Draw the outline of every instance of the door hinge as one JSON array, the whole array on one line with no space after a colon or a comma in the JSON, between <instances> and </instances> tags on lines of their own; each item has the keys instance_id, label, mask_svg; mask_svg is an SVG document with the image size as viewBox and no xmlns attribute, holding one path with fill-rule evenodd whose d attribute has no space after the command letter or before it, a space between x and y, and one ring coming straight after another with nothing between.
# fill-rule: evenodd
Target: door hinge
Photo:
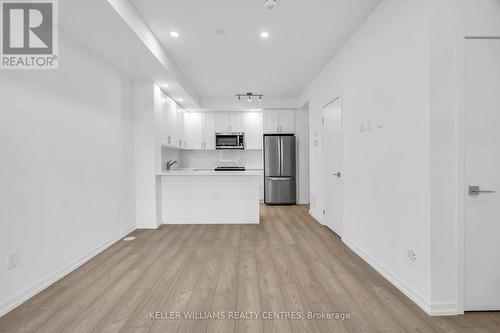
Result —
<instances>
[{"instance_id":1,"label":"door hinge","mask_svg":"<svg viewBox=\"0 0 500 333\"><path fill-rule=\"evenodd\" d=\"M325 123L324 118L323 116L322 118L322 124L324 124Z\"/></svg>"},{"instance_id":2,"label":"door hinge","mask_svg":"<svg viewBox=\"0 0 500 333\"><path fill-rule=\"evenodd\" d=\"M326 210L323 210L323 215L326 215Z\"/></svg>"}]
</instances>

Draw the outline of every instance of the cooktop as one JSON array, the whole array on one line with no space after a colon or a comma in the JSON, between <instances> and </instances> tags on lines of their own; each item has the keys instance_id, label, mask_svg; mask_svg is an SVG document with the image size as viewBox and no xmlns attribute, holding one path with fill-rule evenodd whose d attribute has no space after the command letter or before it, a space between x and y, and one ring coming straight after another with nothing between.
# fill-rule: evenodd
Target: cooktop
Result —
<instances>
[{"instance_id":1,"label":"cooktop","mask_svg":"<svg viewBox=\"0 0 500 333\"><path fill-rule=\"evenodd\" d=\"M236 167L226 166L224 167L219 167L215 168L215 171L245 171L245 167Z\"/></svg>"}]
</instances>

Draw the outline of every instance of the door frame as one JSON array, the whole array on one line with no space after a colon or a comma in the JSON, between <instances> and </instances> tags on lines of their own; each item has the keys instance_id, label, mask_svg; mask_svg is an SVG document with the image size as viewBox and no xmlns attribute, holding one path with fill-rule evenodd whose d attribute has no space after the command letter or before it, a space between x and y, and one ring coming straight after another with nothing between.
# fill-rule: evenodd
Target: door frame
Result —
<instances>
[{"instance_id":1,"label":"door frame","mask_svg":"<svg viewBox=\"0 0 500 333\"><path fill-rule=\"evenodd\" d=\"M465 151L465 47L467 40L476 39L481 39L488 40L495 39L500 39L500 30L496 29L461 29L456 36L457 46L457 71L458 76L457 89L457 109L456 132L457 144L456 148L457 158L457 187L456 191L457 209L456 214L457 218L456 233L457 237L456 241L457 255L457 313L462 315L465 311L465 229L466 217L465 212L467 196L465 190L466 186L465 171L466 156Z\"/></svg>"},{"instance_id":2,"label":"door frame","mask_svg":"<svg viewBox=\"0 0 500 333\"><path fill-rule=\"evenodd\" d=\"M341 129L342 133L341 142L341 154L342 176L343 178L344 156L344 114L343 99L341 93L336 96L327 103L321 107L321 135L323 146L321 152L321 156L322 166L323 176L327 175L327 168L325 164L325 153L326 147L325 132L324 121L323 123L324 115L324 109L335 102L340 101L341 115ZM327 200L327 190L326 186L327 182L325 178L323 189L322 212L322 221L323 225L327 226L327 218L325 213ZM341 230L333 230L329 227L332 231L338 235L342 240L343 236L343 217L342 219L342 226ZM341 192L342 200L341 204L342 208L342 213L343 215L344 197L343 179L342 184Z\"/></svg>"}]
</instances>

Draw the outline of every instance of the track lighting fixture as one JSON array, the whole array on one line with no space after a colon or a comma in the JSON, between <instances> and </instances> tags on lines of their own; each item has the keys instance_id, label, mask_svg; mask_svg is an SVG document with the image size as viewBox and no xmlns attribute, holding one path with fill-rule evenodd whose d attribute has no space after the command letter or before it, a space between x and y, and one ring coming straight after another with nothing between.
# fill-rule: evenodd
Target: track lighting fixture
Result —
<instances>
[{"instance_id":1,"label":"track lighting fixture","mask_svg":"<svg viewBox=\"0 0 500 333\"><path fill-rule=\"evenodd\" d=\"M249 93L239 93L235 94L239 101L242 97L246 97L248 100L248 102L252 102L253 100L253 98L258 98L261 103L263 99L263 95L261 94L255 94L251 92L247 92Z\"/></svg>"}]
</instances>

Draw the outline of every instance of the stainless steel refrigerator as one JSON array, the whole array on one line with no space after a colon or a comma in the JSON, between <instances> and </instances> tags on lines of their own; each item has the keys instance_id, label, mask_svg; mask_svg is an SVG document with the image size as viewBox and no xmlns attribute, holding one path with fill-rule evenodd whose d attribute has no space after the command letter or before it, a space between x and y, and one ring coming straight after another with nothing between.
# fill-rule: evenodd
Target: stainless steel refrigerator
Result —
<instances>
[{"instance_id":1,"label":"stainless steel refrigerator","mask_svg":"<svg viewBox=\"0 0 500 333\"><path fill-rule=\"evenodd\" d=\"M269 205L291 205L296 204L296 139L294 135L264 135L264 174L265 178L264 187L265 203Z\"/></svg>"}]
</instances>

